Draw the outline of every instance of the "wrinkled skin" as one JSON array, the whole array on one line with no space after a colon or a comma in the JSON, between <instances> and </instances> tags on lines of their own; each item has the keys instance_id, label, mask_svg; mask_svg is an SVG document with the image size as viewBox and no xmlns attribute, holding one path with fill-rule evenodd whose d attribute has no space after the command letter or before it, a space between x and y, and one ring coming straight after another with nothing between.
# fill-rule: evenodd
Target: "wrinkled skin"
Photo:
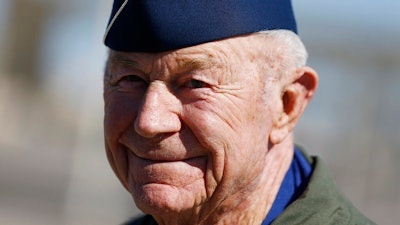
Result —
<instances>
[{"instance_id":1,"label":"wrinkled skin","mask_svg":"<svg viewBox=\"0 0 400 225\"><path fill-rule=\"evenodd\" d=\"M263 52L256 47L262 40L256 36L243 36L162 53L127 53L111 51L107 65L104 82L105 117L104 121L106 150L111 166L121 182L130 193L139 209L146 213L153 215L159 224L260 224L265 217L276 195L280 184L291 161L293 149L291 131L293 124L285 111L285 102L294 103L292 95L284 95L290 97L290 101L282 101L282 95L292 82L305 73L293 70L293 78L277 79L279 72L273 64L264 62L265 57ZM307 94L303 93L304 102L308 101ZM300 106L300 113L305 106Z\"/></svg>"}]
</instances>

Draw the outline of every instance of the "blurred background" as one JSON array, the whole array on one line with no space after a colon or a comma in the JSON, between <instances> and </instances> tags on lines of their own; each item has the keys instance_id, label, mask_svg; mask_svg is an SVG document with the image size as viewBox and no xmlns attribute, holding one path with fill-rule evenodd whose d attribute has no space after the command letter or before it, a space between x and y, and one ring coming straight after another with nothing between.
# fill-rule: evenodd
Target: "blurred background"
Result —
<instances>
[{"instance_id":1,"label":"blurred background","mask_svg":"<svg viewBox=\"0 0 400 225\"><path fill-rule=\"evenodd\" d=\"M103 106L102 99L102 74L106 52L102 39L112 4L112 0L0 0L0 224L53 224L68 225L95 224L102 225L119 224L138 213L130 197L120 184L110 169L104 153L102 127ZM300 34L310 53L309 64L319 72L320 78L319 90L296 130L296 142L307 148L310 153L322 156L336 178L340 187L359 209L379 224L397 224L400 219L400 121L400 1L386 0L339 0L333 1L293 0Z\"/></svg>"}]
</instances>

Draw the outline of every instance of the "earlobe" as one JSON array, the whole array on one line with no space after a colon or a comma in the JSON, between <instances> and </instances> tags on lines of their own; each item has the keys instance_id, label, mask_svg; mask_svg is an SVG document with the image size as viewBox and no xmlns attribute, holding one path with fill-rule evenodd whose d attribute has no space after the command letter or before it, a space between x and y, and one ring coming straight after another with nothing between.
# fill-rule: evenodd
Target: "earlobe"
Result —
<instances>
[{"instance_id":1,"label":"earlobe","mask_svg":"<svg viewBox=\"0 0 400 225\"><path fill-rule=\"evenodd\" d=\"M278 144L284 140L289 134L291 134L298 120L301 116L316 90L318 82L318 75L312 68L308 67L302 67L297 69L294 73L295 75L291 81L286 87L283 91L280 101L281 101L282 109L279 110L280 114L274 122L274 126L270 134L270 142L274 144Z\"/></svg>"},{"instance_id":2,"label":"earlobe","mask_svg":"<svg viewBox=\"0 0 400 225\"><path fill-rule=\"evenodd\" d=\"M288 118L283 112L281 116L276 123L275 121L273 128L270 133L269 138L271 143L274 144L278 144L282 142L285 138L289 132L288 131L288 126L284 126L287 124L288 124Z\"/></svg>"}]
</instances>

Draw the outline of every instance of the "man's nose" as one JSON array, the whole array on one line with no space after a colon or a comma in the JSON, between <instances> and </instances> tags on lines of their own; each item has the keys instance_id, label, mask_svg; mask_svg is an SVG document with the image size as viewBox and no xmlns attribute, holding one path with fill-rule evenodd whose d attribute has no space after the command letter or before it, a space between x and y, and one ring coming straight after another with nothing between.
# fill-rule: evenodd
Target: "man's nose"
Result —
<instances>
[{"instance_id":1,"label":"man's nose","mask_svg":"<svg viewBox=\"0 0 400 225\"><path fill-rule=\"evenodd\" d=\"M135 120L135 129L138 134L144 137L151 138L161 134L177 132L181 129L181 124L179 116L180 102L173 93L169 90L167 86L161 82L155 81L150 84L144 97L141 107L138 111L137 116Z\"/></svg>"}]
</instances>

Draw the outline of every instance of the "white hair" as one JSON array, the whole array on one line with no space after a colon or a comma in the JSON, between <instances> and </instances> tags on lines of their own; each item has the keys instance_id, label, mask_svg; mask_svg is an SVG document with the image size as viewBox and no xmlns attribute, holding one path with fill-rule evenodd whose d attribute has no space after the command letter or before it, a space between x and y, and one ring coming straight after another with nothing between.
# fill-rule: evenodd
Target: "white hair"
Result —
<instances>
[{"instance_id":1,"label":"white hair","mask_svg":"<svg viewBox=\"0 0 400 225\"><path fill-rule=\"evenodd\" d=\"M264 53L265 59L261 61L261 68L264 74L264 88L262 98L264 102L270 104L271 100L269 95L265 93L272 93L280 85L276 85L277 80L278 81L286 80L284 78L290 78L293 73L293 70L306 65L308 55L305 47L297 34L288 30L267 30L254 33L254 35L259 35L262 39L258 50Z\"/></svg>"},{"instance_id":2,"label":"white hair","mask_svg":"<svg viewBox=\"0 0 400 225\"><path fill-rule=\"evenodd\" d=\"M308 56L307 50L297 34L291 31L287 30L265 30L255 33L261 35L267 38L266 44L273 47L269 48L272 52L268 53L272 56L276 56L270 58L273 59L277 56L281 56L281 64L284 68L283 69L290 67L301 67L306 65Z\"/></svg>"}]
</instances>

